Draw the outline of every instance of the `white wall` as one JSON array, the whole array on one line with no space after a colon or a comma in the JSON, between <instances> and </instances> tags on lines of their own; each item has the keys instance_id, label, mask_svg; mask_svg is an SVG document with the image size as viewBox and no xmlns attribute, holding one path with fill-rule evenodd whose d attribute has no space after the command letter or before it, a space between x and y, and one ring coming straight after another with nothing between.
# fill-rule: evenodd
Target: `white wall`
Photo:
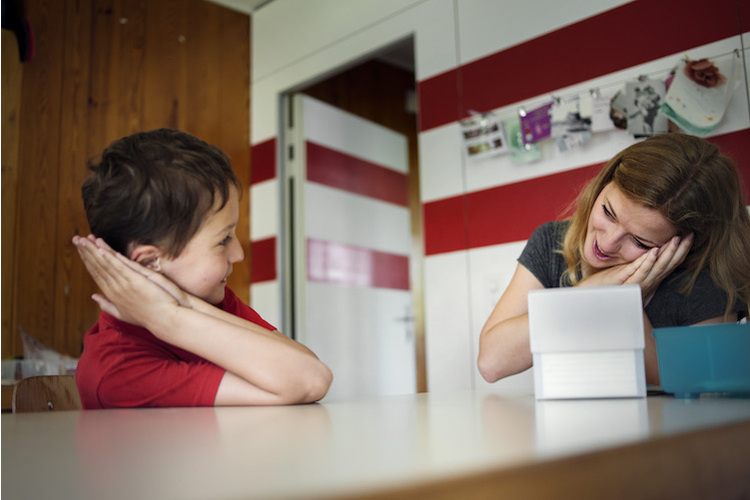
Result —
<instances>
[{"instance_id":1,"label":"white wall","mask_svg":"<svg viewBox=\"0 0 750 500\"><path fill-rule=\"evenodd\" d=\"M416 78L418 83L585 19L625 4L624 0L598 0L505 2L494 0L276 0L253 13L251 131L253 145L279 135L279 95L360 60L395 41L414 35L415 44ZM425 297L428 386L432 392L487 386L478 374L474 363L479 330L512 275L523 241L427 256L425 260ZM557 152L553 143L544 144L544 160L530 165L512 165L506 156L469 166L464 161L457 121L421 131L419 138L421 189L423 203L544 176L604 161L634 140L622 131L600 134L582 150L571 155ZM570 95L596 87L612 89L642 74L665 75L685 53L676 53L554 91L556 95ZM252 240L279 234L278 212L263 208L278 201L278 182L274 179L252 186ZM750 128L747 86L743 83L735 93L728 113L715 135L728 134ZM272 322L281 323L278 282L266 282L252 286L253 306ZM690 48L690 58L713 57L741 47L738 35ZM500 392L532 391L530 372L492 386ZM491 110L498 115L513 114L521 103L529 109L550 99L547 93ZM582 40L580 53L571 55L571 68L585 63L586 40ZM612 43L627 43L619 38L634 34L614 25Z\"/></svg>"}]
</instances>

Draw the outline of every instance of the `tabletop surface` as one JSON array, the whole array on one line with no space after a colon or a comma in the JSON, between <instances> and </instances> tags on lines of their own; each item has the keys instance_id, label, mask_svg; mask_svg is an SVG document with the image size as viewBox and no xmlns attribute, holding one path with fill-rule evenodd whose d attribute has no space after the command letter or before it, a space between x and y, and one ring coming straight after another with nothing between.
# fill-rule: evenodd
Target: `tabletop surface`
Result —
<instances>
[{"instance_id":1,"label":"tabletop surface","mask_svg":"<svg viewBox=\"0 0 750 500\"><path fill-rule=\"evenodd\" d=\"M750 420L750 398L705 398L685 401L668 396L628 399L537 401L531 396L504 396L480 391L450 394L417 394L285 407L182 408L110 410L2 415L2 495L8 498L196 498L277 498L332 497L402 487L417 483L549 461L718 426Z\"/></svg>"}]
</instances>

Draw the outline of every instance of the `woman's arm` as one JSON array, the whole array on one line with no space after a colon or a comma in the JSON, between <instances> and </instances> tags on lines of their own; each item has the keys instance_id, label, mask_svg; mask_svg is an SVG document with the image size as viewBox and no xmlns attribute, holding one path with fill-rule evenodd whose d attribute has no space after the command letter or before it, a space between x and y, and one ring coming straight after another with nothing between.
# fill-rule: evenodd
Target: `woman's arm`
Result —
<instances>
[{"instance_id":1,"label":"woman's arm","mask_svg":"<svg viewBox=\"0 0 750 500\"><path fill-rule=\"evenodd\" d=\"M529 343L528 310L527 295L530 290L544 288L538 279L523 265L518 264L511 282L499 300L483 328L480 335L477 365L482 377L489 382L494 382L502 378L524 371L532 366L532 359Z\"/></svg>"},{"instance_id":2,"label":"woman's arm","mask_svg":"<svg viewBox=\"0 0 750 500\"><path fill-rule=\"evenodd\" d=\"M273 332L218 309L182 291L166 278L115 253L102 242L98 243L90 239L76 238L74 242L88 270L104 294L94 297L103 310L125 321L145 327L162 340L203 357L227 370L216 395L216 404L287 404L311 402L321 399L325 395L332 380L331 372L310 350L277 332Z\"/></svg>"}]
</instances>

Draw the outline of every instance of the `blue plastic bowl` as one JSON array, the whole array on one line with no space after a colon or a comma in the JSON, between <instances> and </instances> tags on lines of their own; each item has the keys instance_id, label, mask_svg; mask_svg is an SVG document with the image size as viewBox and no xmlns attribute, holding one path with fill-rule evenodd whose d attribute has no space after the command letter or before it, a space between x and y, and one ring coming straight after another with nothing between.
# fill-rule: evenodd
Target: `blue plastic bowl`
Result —
<instances>
[{"instance_id":1,"label":"blue plastic bowl","mask_svg":"<svg viewBox=\"0 0 750 500\"><path fill-rule=\"evenodd\" d=\"M728 324L659 328L653 329L653 335L656 341L657 354L662 391L674 394L678 398L697 398L702 393L723 393L727 395L750 397L750 323L730 323Z\"/></svg>"}]
</instances>

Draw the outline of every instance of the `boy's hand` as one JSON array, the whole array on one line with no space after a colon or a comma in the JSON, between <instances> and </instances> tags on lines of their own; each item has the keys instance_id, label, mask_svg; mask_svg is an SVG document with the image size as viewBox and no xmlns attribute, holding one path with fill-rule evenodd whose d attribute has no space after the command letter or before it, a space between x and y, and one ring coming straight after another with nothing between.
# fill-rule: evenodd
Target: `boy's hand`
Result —
<instances>
[{"instance_id":1,"label":"boy's hand","mask_svg":"<svg viewBox=\"0 0 750 500\"><path fill-rule=\"evenodd\" d=\"M92 234L90 237L98 248L113 255L132 270L142 275L161 287L175 299L181 307L190 307L190 295L165 276L136 262L121 254L116 252L101 238L93 238Z\"/></svg>"},{"instance_id":2,"label":"boy's hand","mask_svg":"<svg viewBox=\"0 0 750 500\"><path fill-rule=\"evenodd\" d=\"M590 286L621 284L640 284L644 300L649 299L664 278L683 262L691 247L695 236L691 234L681 240L678 236L673 237L668 243L661 247L652 249L632 262L611 267L598 272L581 281L579 285Z\"/></svg>"},{"instance_id":3,"label":"boy's hand","mask_svg":"<svg viewBox=\"0 0 750 500\"><path fill-rule=\"evenodd\" d=\"M97 302L103 311L119 319L142 327L150 314L158 314L164 306L179 305L181 301L174 296L181 296L182 291L164 277L148 276L149 270L137 270L139 265L117 254L100 239L95 239L92 235L87 238L75 236L73 241L85 266L103 294L95 294L91 297Z\"/></svg>"}]
</instances>

